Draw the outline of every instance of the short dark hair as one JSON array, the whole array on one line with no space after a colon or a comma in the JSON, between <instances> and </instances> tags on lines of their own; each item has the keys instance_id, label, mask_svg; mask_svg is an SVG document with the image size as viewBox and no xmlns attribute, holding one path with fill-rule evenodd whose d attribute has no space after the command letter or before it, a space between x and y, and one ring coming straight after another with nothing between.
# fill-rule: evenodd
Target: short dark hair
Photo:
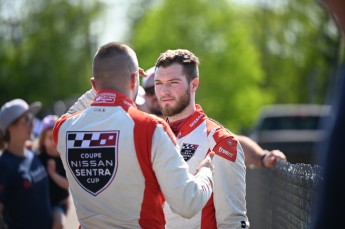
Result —
<instances>
[{"instance_id":1,"label":"short dark hair","mask_svg":"<svg viewBox=\"0 0 345 229\"><path fill-rule=\"evenodd\" d=\"M121 64L125 63L129 66L127 66L129 72L135 71L137 67L135 62L133 62L132 55L135 55L134 51L131 48L124 44L117 42L110 42L100 47L97 51L94 57L93 64L93 70L94 74L99 71L109 71L114 70L115 66L114 67L115 63L109 64L103 64L107 62L107 61L116 57L122 58L127 60L121 63L119 63L122 68L125 67Z\"/></svg>"},{"instance_id":2,"label":"short dark hair","mask_svg":"<svg viewBox=\"0 0 345 229\"><path fill-rule=\"evenodd\" d=\"M128 81L131 77L139 68L137 58L135 52L128 46L124 44L116 42L110 42L100 47L97 51L93 59L93 76L98 89L109 89L118 91L124 93L123 83Z\"/></svg>"},{"instance_id":3,"label":"short dark hair","mask_svg":"<svg viewBox=\"0 0 345 229\"><path fill-rule=\"evenodd\" d=\"M188 82L189 82L195 78L199 78L199 71L198 67L200 63L198 57L195 56L191 51L184 49L177 49L175 50L167 50L166 52L162 53L161 53L156 62L156 68L161 67L166 67L170 66L175 63L181 64L183 68L183 73L185 73L187 77Z\"/></svg>"}]
</instances>

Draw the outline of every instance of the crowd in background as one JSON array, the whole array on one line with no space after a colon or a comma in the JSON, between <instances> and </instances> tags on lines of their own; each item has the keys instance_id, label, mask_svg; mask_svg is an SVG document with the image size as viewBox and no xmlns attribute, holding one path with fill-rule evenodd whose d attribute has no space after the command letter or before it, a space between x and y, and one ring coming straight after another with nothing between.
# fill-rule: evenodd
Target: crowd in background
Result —
<instances>
[{"instance_id":1,"label":"crowd in background","mask_svg":"<svg viewBox=\"0 0 345 229\"><path fill-rule=\"evenodd\" d=\"M58 118L56 115L47 115L42 121L34 117L40 110L42 106L40 102L35 102L29 106L23 99L15 99L6 103L1 107L0 118L0 137L1 145L0 170L0 228L38 228L42 229L47 228L60 229L65 227L65 222L70 203L67 178L58 152L52 137L52 130Z\"/></svg>"}]
</instances>

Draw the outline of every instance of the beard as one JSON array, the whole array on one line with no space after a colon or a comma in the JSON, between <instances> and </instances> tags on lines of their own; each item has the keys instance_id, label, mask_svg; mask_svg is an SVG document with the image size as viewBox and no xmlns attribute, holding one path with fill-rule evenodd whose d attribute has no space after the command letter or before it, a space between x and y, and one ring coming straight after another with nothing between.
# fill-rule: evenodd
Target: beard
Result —
<instances>
[{"instance_id":1,"label":"beard","mask_svg":"<svg viewBox=\"0 0 345 229\"><path fill-rule=\"evenodd\" d=\"M162 112L160 108L152 108L151 107L150 112L155 115L160 116L162 115Z\"/></svg>"},{"instance_id":2,"label":"beard","mask_svg":"<svg viewBox=\"0 0 345 229\"><path fill-rule=\"evenodd\" d=\"M173 116L178 114L182 112L190 103L190 90L189 88L185 91L187 92L180 97L176 99L177 104L174 106L168 106L164 107L160 105L161 111L164 116Z\"/></svg>"}]
</instances>

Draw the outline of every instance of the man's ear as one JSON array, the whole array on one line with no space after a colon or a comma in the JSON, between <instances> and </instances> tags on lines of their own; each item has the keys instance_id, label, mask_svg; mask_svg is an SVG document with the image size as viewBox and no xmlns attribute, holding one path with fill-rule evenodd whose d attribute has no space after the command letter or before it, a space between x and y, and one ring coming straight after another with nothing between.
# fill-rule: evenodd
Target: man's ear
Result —
<instances>
[{"instance_id":1,"label":"man's ear","mask_svg":"<svg viewBox=\"0 0 345 229\"><path fill-rule=\"evenodd\" d=\"M135 73L131 75L130 80L130 85L131 89L133 89L137 87L138 85L139 87L139 74L140 73L136 72Z\"/></svg>"},{"instance_id":2,"label":"man's ear","mask_svg":"<svg viewBox=\"0 0 345 229\"><path fill-rule=\"evenodd\" d=\"M95 82L94 77L91 77L91 80L90 78L92 86L95 91L97 91L96 83Z\"/></svg>"},{"instance_id":3,"label":"man's ear","mask_svg":"<svg viewBox=\"0 0 345 229\"><path fill-rule=\"evenodd\" d=\"M199 84L199 78L194 78L191 82L191 89L194 93L197 89Z\"/></svg>"}]
</instances>

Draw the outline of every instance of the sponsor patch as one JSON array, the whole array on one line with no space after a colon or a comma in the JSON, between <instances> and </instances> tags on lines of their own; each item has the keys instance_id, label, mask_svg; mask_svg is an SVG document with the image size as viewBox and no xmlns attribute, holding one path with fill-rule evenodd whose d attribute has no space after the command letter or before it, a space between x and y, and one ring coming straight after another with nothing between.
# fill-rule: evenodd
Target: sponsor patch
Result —
<instances>
[{"instance_id":1,"label":"sponsor patch","mask_svg":"<svg viewBox=\"0 0 345 229\"><path fill-rule=\"evenodd\" d=\"M67 133L67 162L70 170L76 180L83 189L95 196L107 188L114 178L116 173L118 161L117 160L119 131L101 132L86 132L72 131Z\"/></svg>"},{"instance_id":2,"label":"sponsor patch","mask_svg":"<svg viewBox=\"0 0 345 229\"><path fill-rule=\"evenodd\" d=\"M98 95L97 96L94 101L94 103L113 103L115 102L116 94L110 93L102 93Z\"/></svg>"},{"instance_id":3,"label":"sponsor patch","mask_svg":"<svg viewBox=\"0 0 345 229\"><path fill-rule=\"evenodd\" d=\"M183 143L181 150L181 154L183 157L185 161L187 161L193 156L199 145L195 144Z\"/></svg>"},{"instance_id":4,"label":"sponsor patch","mask_svg":"<svg viewBox=\"0 0 345 229\"><path fill-rule=\"evenodd\" d=\"M224 158L233 162L235 162L235 161L237 157L237 146L236 142L235 142L230 139L224 139L216 145L216 146L213 150L216 154Z\"/></svg>"}]
</instances>

